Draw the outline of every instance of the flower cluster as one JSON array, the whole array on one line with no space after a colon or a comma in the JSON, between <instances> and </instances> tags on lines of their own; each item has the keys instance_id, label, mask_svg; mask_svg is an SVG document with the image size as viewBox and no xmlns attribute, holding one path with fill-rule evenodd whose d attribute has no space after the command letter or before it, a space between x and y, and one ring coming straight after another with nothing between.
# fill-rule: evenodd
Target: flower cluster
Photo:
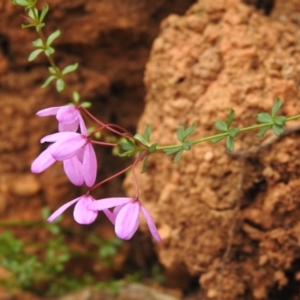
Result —
<instances>
[{"instance_id":1,"label":"flower cluster","mask_svg":"<svg viewBox=\"0 0 300 300\"><path fill-rule=\"evenodd\" d=\"M95 182L97 170L97 161L94 149L87 134L87 130L78 108L74 106L64 106L62 107L54 107L42 110L37 113L38 116L44 116L55 115L59 123L59 132L54 134L48 135L41 139L41 143L48 142L54 142L47 149L38 156L32 164L31 169L33 173L39 173L43 171L53 164L56 161L62 161L64 166L64 170L70 181L75 185L80 186L85 182L87 186L91 187ZM80 133L77 133L78 127L80 127Z\"/></svg>"},{"instance_id":2,"label":"flower cluster","mask_svg":"<svg viewBox=\"0 0 300 300\"><path fill-rule=\"evenodd\" d=\"M93 223L98 215L98 211L102 211L115 226L115 231L118 237L125 240L129 240L134 234L136 232L139 225L140 216L140 212L142 212L147 222L150 232L156 241L160 242L161 238L154 223L152 218L149 213L139 200L131 198L109 198L97 200L87 194L68 202L55 211L48 219L49 223L53 221L63 213L67 208L76 203L73 214L74 218L77 223L87 225ZM108 210L114 207L113 211Z\"/></svg>"},{"instance_id":3,"label":"flower cluster","mask_svg":"<svg viewBox=\"0 0 300 300\"><path fill-rule=\"evenodd\" d=\"M53 107L39 111L38 116L46 116L55 115L58 121L58 128L59 132L46 136L41 139L41 143L48 142L53 143L33 161L31 168L33 173L40 173L49 167L57 161L62 161L66 175L73 184L79 186L85 183L91 190L105 182L117 176L127 170L134 167L139 160L136 160L133 165L94 186L97 173L97 164L96 155L92 143L100 143L91 140L80 112L80 106L73 106ZM95 200L89 193L68 202L55 211L48 219L49 223L53 221L64 212L67 208L76 203L73 214L76 222L80 224L91 224L97 217L98 211L102 211L115 226L115 231L118 237L122 239L127 240L131 238L138 229L140 217L140 211L144 215L150 231L156 241L161 241L161 238L153 221L149 213L137 198L108 198L100 200ZM109 129L113 126L105 126ZM112 129L114 133L117 130Z\"/></svg>"}]
</instances>

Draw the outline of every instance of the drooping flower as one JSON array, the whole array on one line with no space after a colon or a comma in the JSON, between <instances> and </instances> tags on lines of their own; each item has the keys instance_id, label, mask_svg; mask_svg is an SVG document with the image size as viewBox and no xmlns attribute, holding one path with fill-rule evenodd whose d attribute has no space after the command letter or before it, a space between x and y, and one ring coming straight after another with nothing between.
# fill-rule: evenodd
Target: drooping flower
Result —
<instances>
[{"instance_id":1,"label":"drooping flower","mask_svg":"<svg viewBox=\"0 0 300 300\"><path fill-rule=\"evenodd\" d=\"M73 132L59 132L42 138L41 142L54 142L36 158L32 164L31 169L32 173L38 173L42 172L50 166L56 161L63 161L65 173L73 184L79 186L85 182L87 186L91 187L95 183L97 172L97 161L94 149L91 143L86 135Z\"/></svg>"},{"instance_id":2,"label":"drooping flower","mask_svg":"<svg viewBox=\"0 0 300 300\"><path fill-rule=\"evenodd\" d=\"M159 242L162 240L159 234L152 218L149 213L143 205L138 200L131 198L107 198L91 202L87 207L88 209L98 211L103 211L115 226L116 235L120 238L125 240L129 240L134 234L136 232L139 225L140 216L140 212L142 212L146 220L149 229L154 239ZM112 212L106 209L113 208L111 207L116 207Z\"/></svg>"},{"instance_id":3,"label":"drooping flower","mask_svg":"<svg viewBox=\"0 0 300 300\"><path fill-rule=\"evenodd\" d=\"M89 205L94 202L94 198L92 196L88 195L84 195L80 197L70 201L63 205L52 214L47 220L48 222L52 222L58 217L68 208L72 205L76 203L73 214L75 221L80 224L86 225L90 224L94 222L98 214L98 212L97 211L93 211L89 209L88 208Z\"/></svg>"},{"instance_id":4,"label":"drooping flower","mask_svg":"<svg viewBox=\"0 0 300 300\"><path fill-rule=\"evenodd\" d=\"M65 172L67 176L72 183L77 186L81 186L84 182L83 169L82 162L77 158L79 157L75 156L73 158L67 159L63 161L64 169ZM36 173L40 173L47 169L49 167L57 161L52 157L50 150L52 146L51 144L47 149L42 152L33 162L31 166L31 172Z\"/></svg>"},{"instance_id":5,"label":"drooping flower","mask_svg":"<svg viewBox=\"0 0 300 300\"><path fill-rule=\"evenodd\" d=\"M54 164L56 160L53 158L50 152L51 146L53 145L50 145L47 149L42 152L33 162L31 166L31 171L34 173L40 173L42 172L53 164Z\"/></svg>"},{"instance_id":6,"label":"drooping flower","mask_svg":"<svg viewBox=\"0 0 300 300\"><path fill-rule=\"evenodd\" d=\"M52 107L41 110L36 113L39 116L47 116L56 115L56 117L59 123L59 131L62 132L67 131L76 132L82 118L79 110L76 106L70 105L68 106Z\"/></svg>"}]
</instances>

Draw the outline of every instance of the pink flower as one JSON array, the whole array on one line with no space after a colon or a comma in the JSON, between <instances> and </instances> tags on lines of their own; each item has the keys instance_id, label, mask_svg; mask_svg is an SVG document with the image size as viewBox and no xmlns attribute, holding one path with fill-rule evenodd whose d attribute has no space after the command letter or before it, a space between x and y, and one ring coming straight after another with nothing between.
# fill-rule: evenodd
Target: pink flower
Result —
<instances>
[{"instance_id":1,"label":"pink flower","mask_svg":"<svg viewBox=\"0 0 300 300\"><path fill-rule=\"evenodd\" d=\"M138 200L131 198L107 198L91 202L87 207L88 209L98 211L103 211L115 226L116 235L120 238L125 240L129 240L134 234L139 226L140 212L142 212L147 221L148 227L153 237L156 241L161 242L161 238L159 234L152 218L149 213L143 205ZM112 212L106 209L113 208L111 207L115 207L114 211Z\"/></svg>"},{"instance_id":2,"label":"pink flower","mask_svg":"<svg viewBox=\"0 0 300 300\"><path fill-rule=\"evenodd\" d=\"M53 164L54 164L56 160L53 158L50 152L51 146L53 145L50 145L47 149L42 152L33 162L31 166L31 171L34 173L40 173L42 172Z\"/></svg>"},{"instance_id":3,"label":"pink flower","mask_svg":"<svg viewBox=\"0 0 300 300\"><path fill-rule=\"evenodd\" d=\"M68 208L75 203L76 203L73 214L75 221L80 224L86 225L90 224L94 222L98 214L98 212L97 211L93 211L88 209L88 205L94 202L94 198L92 196L88 195L84 195L80 197L70 201L63 205L58 209L48 218L48 222L52 222L58 217Z\"/></svg>"},{"instance_id":4,"label":"pink flower","mask_svg":"<svg viewBox=\"0 0 300 300\"><path fill-rule=\"evenodd\" d=\"M97 172L97 161L95 152L93 147L86 135L73 132L60 132L49 135L41 139L41 143L48 142L54 142L43 152L36 158L32 164L31 169L33 173L40 173L50 166L56 161L64 161L64 169L66 174L72 183L76 185L82 185L84 181L89 188L95 183Z\"/></svg>"},{"instance_id":5,"label":"pink flower","mask_svg":"<svg viewBox=\"0 0 300 300\"><path fill-rule=\"evenodd\" d=\"M83 172L82 161L79 160L77 156L72 157L63 161L64 169L65 172L67 176L72 183L77 186L81 186L84 182ZM31 166L31 171L34 173L40 173L47 169L49 167L57 161L52 157L50 150L52 145L50 145L47 149L42 152L33 162Z\"/></svg>"},{"instance_id":6,"label":"pink flower","mask_svg":"<svg viewBox=\"0 0 300 300\"><path fill-rule=\"evenodd\" d=\"M56 115L56 117L59 123L59 132L68 131L76 132L80 123L80 119L82 119L79 109L75 106L71 105L69 106L52 107L38 111L37 114L39 116L45 116Z\"/></svg>"}]
</instances>

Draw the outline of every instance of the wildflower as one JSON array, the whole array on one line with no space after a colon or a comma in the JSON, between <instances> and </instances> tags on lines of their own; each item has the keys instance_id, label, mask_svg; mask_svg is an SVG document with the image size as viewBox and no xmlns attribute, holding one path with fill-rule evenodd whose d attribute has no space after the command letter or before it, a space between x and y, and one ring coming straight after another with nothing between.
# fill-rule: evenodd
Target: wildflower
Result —
<instances>
[{"instance_id":1,"label":"wildflower","mask_svg":"<svg viewBox=\"0 0 300 300\"><path fill-rule=\"evenodd\" d=\"M59 131L62 132L67 131L76 132L80 123L82 119L79 109L75 106L71 105L68 106L52 107L38 111L36 114L39 116L45 116L56 115L56 117L59 123Z\"/></svg>"},{"instance_id":2,"label":"wildflower","mask_svg":"<svg viewBox=\"0 0 300 300\"><path fill-rule=\"evenodd\" d=\"M31 171L34 173L40 173L42 172L53 164L54 164L56 160L53 158L50 152L51 146L53 145L50 145L47 149L42 152L33 162L31 166Z\"/></svg>"},{"instance_id":3,"label":"wildflower","mask_svg":"<svg viewBox=\"0 0 300 300\"><path fill-rule=\"evenodd\" d=\"M94 198L92 196L88 195L84 195L80 197L70 201L63 205L52 214L47 220L48 222L52 222L58 217L68 208L72 205L76 203L73 214L75 221L80 224L86 225L90 224L94 222L98 214L98 212L97 211L93 211L88 209L88 205L94 202Z\"/></svg>"},{"instance_id":4,"label":"wildflower","mask_svg":"<svg viewBox=\"0 0 300 300\"><path fill-rule=\"evenodd\" d=\"M140 212L142 212L145 217L150 231L154 239L159 242L162 240L159 234L152 218L149 213L143 205L137 199L129 198L107 198L92 202L88 205L88 209L98 211L103 211L115 226L116 235L120 238L125 240L129 240L134 234L139 226ZM112 207L116 207L112 212L106 209L112 208Z\"/></svg>"},{"instance_id":5,"label":"wildflower","mask_svg":"<svg viewBox=\"0 0 300 300\"><path fill-rule=\"evenodd\" d=\"M43 171L53 164L56 161L63 161L65 173L74 185L82 185L84 181L90 188L95 182L97 171L97 161L95 152L93 147L86 135L73 132L59 132L42 138L41 142L54 142L34 160L31 167L32 173L39 173Z\"/></svg>"}]
</instances>

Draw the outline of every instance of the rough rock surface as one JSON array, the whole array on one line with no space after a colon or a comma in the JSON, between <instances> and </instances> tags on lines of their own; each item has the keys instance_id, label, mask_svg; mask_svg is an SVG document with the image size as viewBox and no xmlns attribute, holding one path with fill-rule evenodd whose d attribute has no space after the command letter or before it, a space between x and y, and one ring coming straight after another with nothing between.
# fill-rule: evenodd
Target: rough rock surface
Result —
<instances>
[{"instance_id":1,"label":"rough rock surface","mask_svg":"<svg viewBox=\"0 0 300 300\"><path fill-rule=\"evenodd\" d=\"M272 141L258 151L236 156L226 154L223 141L216 145L204 143L185 153L179 163L175 164L166 155L156 154L150 158L148 173L138 175L141 194L140 198L153 214L163 238L163 243L157 246L160 261L171 272L176 273L185 268L190 274L198 276L201 287L209 299L245 300L260 299L299 299L300 262L300 191L299 130ZM172 15L163 21L159 37L155 40L147 67L144 81L147 88L146 107L139 124L139 132L143 132L147 123L153 126L152 141L163 145L176 143L176 131L179 125L198 125L193 137L202 137L216 133L212 122L218 120L225 120L231 107L237 112L233 126L248 126L256 123L255 114L261 112L269 112L276 98L280 97L283 101L282 114L289 116L300 112L300 107L298 86L300 81L300 7L298 1L278 1L271 15L267 16L238 0L200 0L183 16ZM255 131L237 136L235 151L246 150L262 142L255 137ZM125 184L130 195L134 194L130 176ZM272 134L268 133L264 139L267 143ZM286 126L294 126L300 123L295 121Z\"/></svg>"}]
</instances>

